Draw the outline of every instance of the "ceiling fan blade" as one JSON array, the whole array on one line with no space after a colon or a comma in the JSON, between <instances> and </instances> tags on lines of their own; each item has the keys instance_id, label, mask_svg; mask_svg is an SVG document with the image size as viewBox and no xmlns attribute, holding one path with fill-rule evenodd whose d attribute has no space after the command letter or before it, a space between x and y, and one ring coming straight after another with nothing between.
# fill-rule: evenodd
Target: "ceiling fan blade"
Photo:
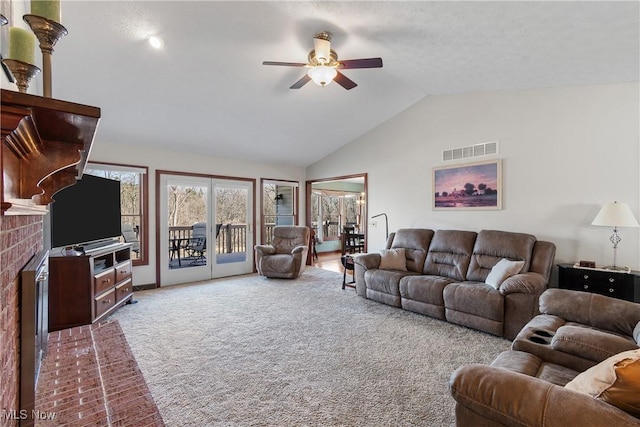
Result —
<instances>
[{"instance_id":1,"label":"ceiling fan blade","mask_svg":"<svg viewBox=\"0 0 640 427\"><path fill-rule=\"evenodd\" d=\"M284 62L264 61L263 60L263 65L287 66L294 67L303 67L307 65L306 63L285 62Z\"/></svg>"},{"instance_id":2,"label":"ceiling fan blade","mask_svg":"<svg viewBox=\"0 0 640 427\"><path fill-rule=\"evenodd\" d=\"M341 65L340 68L345 69L370 68L381 68L383 65L382 58L369 58L365 59L343 60L339 61Z\"/></svg>"},{"instance_id":3,"label":"ceiling fan blade","mask_svg":"<svg viewBox=\"0 0 640 427\"><path fill-rule=\"evenodd\" d=\"M343 74L338 71L336 76L334 79L334 81L343 87L347 90L349 90L357 86L357 84Z\"/></svg>"},{"instance_id":4,"label":"ceiling fan blade","mask_svg":"<svg viewBox=\"0 0 640 427\"><path fill-rule=\"evenodd\" d=\"M290 87L290 89L298 89L300 88L310 81L311 79L306 73L304 76Z\"/></svg>"}]
</instances>

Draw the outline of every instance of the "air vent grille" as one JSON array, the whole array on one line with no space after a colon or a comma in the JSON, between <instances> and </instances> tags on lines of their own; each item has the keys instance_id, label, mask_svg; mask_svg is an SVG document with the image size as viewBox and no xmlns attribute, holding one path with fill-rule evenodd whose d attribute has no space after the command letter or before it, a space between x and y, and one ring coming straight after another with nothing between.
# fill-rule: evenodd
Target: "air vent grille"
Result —
<instances>
[{"instance_id":1,"label":"air vent grille","mask_svg":"<svg viewBox=\"0 0 640 427\"><path fill-rule=\"evenodd\" d=\"M498 141L487 142L463 147L444 150L442 153L442 161L450 161L496 154L498 153Z\"/></svg>"}]
</instances>

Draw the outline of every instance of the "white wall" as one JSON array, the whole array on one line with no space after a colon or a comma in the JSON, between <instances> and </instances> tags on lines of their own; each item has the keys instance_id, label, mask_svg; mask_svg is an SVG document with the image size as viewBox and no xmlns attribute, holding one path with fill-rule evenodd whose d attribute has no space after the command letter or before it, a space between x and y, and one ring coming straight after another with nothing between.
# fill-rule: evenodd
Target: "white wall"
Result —
<instances>
[{"instance_id":1,"label":"white wall","mask_svg":"<svg viewBox=\"0 0 640 427\"><path fill-rule=\"evenodd\" d=\"M261 191L260 186L260 178L266 178L299 181L301 186L300 197L300 205L304 210L305 202L304 188L305 172L304 168L298 168L226 159L194 154L147 148L124 144L111 143L100 141L100 131L98 126L97 135L89 157L89 161L96 161L118 163L145 166L149 167L149 238L149 266L134 267L134 283L140 285L156 283L156 205L156 187L155 178L156 170L166 170L178 172L189 172L231 177L251 178L256 180L256 218L260 222L259 211ZM256 225L256 241L260 241L261 224ZM301 225L306 220L302 211L300 217Z\"/></svg>"},{"instance_id":2,"label":"white wall","mask_svg":"<svg viewBox=\"0 0 640 427\"><path fill-rule=\"evenodd\" d=\"M640 202L640 116L638 83L555 88L517 91L467 94L428 97L348 145L307 169L307 180L364 172L368 172L368 211L372 216L382 211L388 214L390 231L406 227L417 227L477 230L496 229L532 233L539 239L553 241L557 247L556 262L574 262L578 260L595 260L599 266L612 263L611 229L589 225L602 204L615 200L628 203L638 219ZM455 162L441 162L442 150L470 145L499 139L500 151L497 156L476 158L475 161L496 158L503 158L503 209L499 211L432 211L432 168ZM625 228L618 230L623 240L618 249L618 263L640 271L640 252L639 229ZM376 218L377 227L369 227L369 251L375 251L384 245L384 218Z\"/></svg>"}]
</instances>

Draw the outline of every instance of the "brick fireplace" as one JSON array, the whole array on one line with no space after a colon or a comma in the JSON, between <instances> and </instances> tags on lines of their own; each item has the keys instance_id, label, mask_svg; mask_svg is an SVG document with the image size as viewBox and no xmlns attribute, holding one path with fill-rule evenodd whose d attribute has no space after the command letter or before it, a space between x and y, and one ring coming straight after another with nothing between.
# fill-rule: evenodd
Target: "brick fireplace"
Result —
<instances>
[{"instance_id":1,"label":"brick fireplace","mask_svg":"<svg viewBox=\"0 0 640 427\"><path fill-rule=\"evenodd\" d=\"M41 250L43 246L43 217L39 215L29 215L25 216L0 216L0 362L1 366L0 377L0 427L18 426L18 420L8 415L12 411L19 411L19 386L20 382L19 367L20 356L19 351L20 318L19 303L19 273L35 253Z\"/></svg>"}]
</instances>

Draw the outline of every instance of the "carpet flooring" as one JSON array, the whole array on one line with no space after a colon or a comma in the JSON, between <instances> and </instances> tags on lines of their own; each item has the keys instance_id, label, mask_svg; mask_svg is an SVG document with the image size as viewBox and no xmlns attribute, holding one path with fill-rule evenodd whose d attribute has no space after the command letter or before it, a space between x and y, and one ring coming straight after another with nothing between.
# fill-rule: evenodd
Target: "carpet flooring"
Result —
<instances>
[{"instance_id":1,"label":"carpet flooring","mask_svg":"<svg viewBox=\"0 0 640 427\"><path fill-rule=\"evenodd\" d=\"M470 363L489 363L511 343L507 340L357 297L352 289L341 290L342 274L309 266L298 280L267 279L254 274L136 292L137 304L124 306L111 317L119 321L166 425L234 426L455 426L454 403L447 388L450 375L458 366Z\"/></svg>"}]
</instances>

